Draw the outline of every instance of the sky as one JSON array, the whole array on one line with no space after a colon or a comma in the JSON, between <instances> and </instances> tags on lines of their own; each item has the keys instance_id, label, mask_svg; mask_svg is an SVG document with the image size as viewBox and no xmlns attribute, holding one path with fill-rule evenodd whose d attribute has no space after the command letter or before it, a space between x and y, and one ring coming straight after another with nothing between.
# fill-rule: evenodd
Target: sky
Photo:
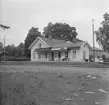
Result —
<instances>
[{"instance_id":1,"label":"sky","mask_svg":"<svg viewBox=\"0 0 109 105\"><path fill-rule=\"evenodd\" d=\"M96 30L99 28L100 24L103 19L103 14L107 12L109 12L109 0L0 0L0 23L1 23L5 25L9 25L11 28L7 30L3 31L5 30L0 29L0 41L4 42L3 41L4 34L6 37L6 45L10 44L8 45L14 44L17 46L20 42L24 42L25 39L30 28L33 27L39 28L39 32L43 32L43 28L47 26L49 22L55 23L57 22L61 22L69 24L71 26L76 27L77 32L78 34L77 38L89 42L89 43L92 47L92 39L93 41L92 32L92 19L94 19L94 29ZM98 46L97 44L96 42L96 46Z\"/></svg>"}]
</instances>

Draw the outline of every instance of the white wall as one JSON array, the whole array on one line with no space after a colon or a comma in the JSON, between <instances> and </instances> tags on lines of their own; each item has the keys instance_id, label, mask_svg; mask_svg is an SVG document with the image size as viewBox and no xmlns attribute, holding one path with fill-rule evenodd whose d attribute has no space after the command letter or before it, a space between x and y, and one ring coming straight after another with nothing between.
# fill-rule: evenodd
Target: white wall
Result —
<instances>
[{"instance_id":1,"label":"white wall","mask_svg":"<svg viewBox=\"0 0 109 105\"><path fill-rule=\"evenodd\" d=\"M38 59L38 61L49 61L50 60L50 56L51 56L50 52L46 52L47 54L47 59L46 56L45 52L43 52L39 54L41 54L41 59Z\"/></svg>"},{"instance_id":2,"label":"white wall","mask_svg":"<svg viewBox=\"0 0 109 105\"><path fill-rule=\"evenodd\" d=\"M68 53L68 57L70 61L83 61L83 51L86 51L86 59L89 59L89 47L87 43L80 48L72 48ZM39 39L38 39L31 48L31 61L38 61L36 60L40 61L38 60L47 61L51 59L51 53L49 52L47 52L47 59L45 56L44 52L40 53L41 55L41 59L38 59L38 54L35 50L38 48L38 44L41 43L43 49L44 48L48 48L48 47L44 42ZM54 59L55 61L58 60L58 51L55 51L54 54ZM62 51L61 54L61 61L65 56L65 51ZM73 51L76 51L76 58L73 58ZM35 52L35 59L33 59L33 52Z\"/></svg>"},{"instance_id":3,"label":"white wall","mask_svg":"<svg viewBox=\"0 0 109 105\"><path fill-rule=\"evenodd\" d=\"M54 51L54 61L58 61L59 60L58 56L58 52L60 51ZM64 57L65 59L65 51L63 51L62 50L60 59L61 61Z\"/></svg>"},{"instance_id":4,"label":"white wall","mask_svg":"<svg viewBox=\"0 0 109 105\"><path fill-rule=\"evenodd\" d=\"M36 51L35 54L36 52L36 56L34 60L33 58L33 53L35 50L36 49L38 48L38 44L41 43L42 47L43 48L47 48L48 47L44 42L39 39L34 43L34 44L31 49L31 61L35 61L39 60L38 57L38 55ZM44 59L43 55L41 53L41 57Z\"/></svg>"},{"instance_id":5,"label":"white wall","mask_svg":"<svg viewBox=\"0 0 109 105\"><path fill-rule=\"evenodd\" d=\"M69 57L70 61L80 61L80 48L76 48L78 49L71 49L68 54L68 59ZM76 58L73 58L73 51L76 51Z\"/></svg>"},{"instance_id":6,"label":"white wall","mask_svg":"<svg viewBox=\"0 0 109 105\"><path fill-rule=\"evenodd\" d=\"M86 59L89 59L89 52L90 54L89 46L86 44L88 43L84 44L85 45L81 46L80 51L80 60L83 61L83 51L86 51Z\"/></svg>"},{"instance_id":7,"label":"white wall","mask_svg":"<svg viewBox=\"0 0 109 105\"><path fill-rule=\"evenodd\" d=\"M79 62L83 61L83 52L86 51L86 59L89 59L89 50L90 52L89 47L87 43L85 44L79 48L75 48L74 50L74 48L70 50L68 54L68 59L69 57L70 61L79 61ZM76 51L76 58L73 58L73 51Z\"/></svg>"}]
</instances>

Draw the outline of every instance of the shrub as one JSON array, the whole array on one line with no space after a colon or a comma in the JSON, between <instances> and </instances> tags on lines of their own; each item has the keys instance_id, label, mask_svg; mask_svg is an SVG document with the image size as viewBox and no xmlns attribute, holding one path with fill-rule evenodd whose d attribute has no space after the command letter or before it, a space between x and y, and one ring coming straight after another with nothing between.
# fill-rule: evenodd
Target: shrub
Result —
<instances>
[{"instance_id":1,"label":"shrub","mask_svg":"<svg viewBox=\"0 0 109 105\"><path fill-rule=\"evenodd\" d=\"M11 57L7 56L6 58L5 56L5 61L30 61L30 58L24 57ZM4 59L4 57L0 57L0 61L3 61Z\"/></svg>"},{"instance_id":2,"label":"shrub","mask_svg":"<svg viewBox=\"0 0 109 105\"><path fill-rule=\"evenodd\" d=\"M102 56L104 62L106 60L106 56L104 54Z\"/></svg>"}]
</instances>

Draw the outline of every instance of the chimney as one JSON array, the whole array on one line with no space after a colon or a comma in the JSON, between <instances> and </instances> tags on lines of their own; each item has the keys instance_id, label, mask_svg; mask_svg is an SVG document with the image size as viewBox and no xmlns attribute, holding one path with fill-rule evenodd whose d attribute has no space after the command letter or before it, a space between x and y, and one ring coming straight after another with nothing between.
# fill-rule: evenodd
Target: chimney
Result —
<instances>
[{"instance_id":1,"label":"chimney","mask_svg":"<svg viewBox=\"0 0 109 105\"><path fill-rule=\"evenodd\" d=\"M50 40L52 40L52 35L49 35L48 38Z\"/></svg>"}]
</instances>

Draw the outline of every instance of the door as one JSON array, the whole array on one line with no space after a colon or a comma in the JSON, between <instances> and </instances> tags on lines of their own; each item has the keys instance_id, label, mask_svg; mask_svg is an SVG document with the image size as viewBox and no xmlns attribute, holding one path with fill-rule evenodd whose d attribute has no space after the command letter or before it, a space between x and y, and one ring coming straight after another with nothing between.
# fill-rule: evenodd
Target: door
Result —
<instances>
[{"instance_id":1,"label":"door","mask_svg":"<svg viewBox=\"0 0 109 105\"><path fill-rule=\"evenodd\" d=\"M51 60L54 60L54 54L55 53L51 52Z\"/></svg>"},{"instance_id":2,"label":"door","mask_svg":"<svg viewBox=\"0 0 109 105\"><path fill-rule=\"evenodd\" d=\"M85 61L86 57L86 51L83 51L83 58Z\"/></svg>"}]
</instances>

